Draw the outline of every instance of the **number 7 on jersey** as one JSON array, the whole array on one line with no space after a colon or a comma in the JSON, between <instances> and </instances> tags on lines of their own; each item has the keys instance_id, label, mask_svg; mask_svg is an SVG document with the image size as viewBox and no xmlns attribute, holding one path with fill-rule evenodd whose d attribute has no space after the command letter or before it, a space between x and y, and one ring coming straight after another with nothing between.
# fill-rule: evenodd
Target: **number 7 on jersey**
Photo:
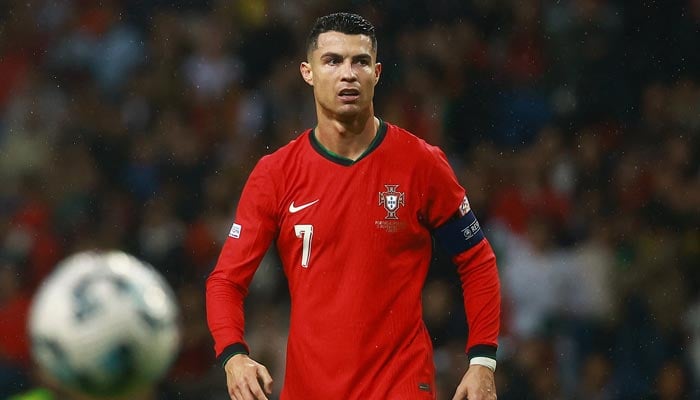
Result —
<instances>
[{"instance_id":1,"label":"number 7 on jersey","mask_svg":"<svg viewBox=\"0 0 700 400\"><path fill-rule=\"evenodd\" d=\"M302 239L302 253L301 266L308 269L311 252L311 242L313 234L313 225L307 224L299 224L294 226L296 237Z\"/></svg>"}]
</instances>

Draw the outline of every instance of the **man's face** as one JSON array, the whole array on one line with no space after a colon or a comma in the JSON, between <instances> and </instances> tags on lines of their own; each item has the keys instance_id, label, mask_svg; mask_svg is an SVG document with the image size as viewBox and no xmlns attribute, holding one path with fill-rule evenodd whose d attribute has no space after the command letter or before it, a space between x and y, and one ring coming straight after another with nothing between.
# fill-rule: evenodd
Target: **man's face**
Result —
<instances>
[{"instance_id":1,"label":"man's face","mask_svg":"<svg viewBox=\"0 0 700 400\"><path fill-rule=\"evenodd\" d=\"M337 119L351 118L371 108L375 85L378 83L382 65L376 62L376 52L372 50L372 43L370 37L363 35L349 35L331 31L319 34L317 47L308 56L308 61L301 64L300 69L303 77L306 82L314 87L314 93L317 105L325 113Z\"/></svg>"}]
</instances>

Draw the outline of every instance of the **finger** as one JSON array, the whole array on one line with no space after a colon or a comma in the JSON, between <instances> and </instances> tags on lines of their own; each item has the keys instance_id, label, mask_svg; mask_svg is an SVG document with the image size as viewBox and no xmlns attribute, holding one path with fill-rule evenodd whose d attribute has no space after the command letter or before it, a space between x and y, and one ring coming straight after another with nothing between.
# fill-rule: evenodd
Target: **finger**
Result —
<instances>
[{"instance_id":1,"label":"finger","mask_svg":"<svg viewBox=\"0 0 700 400\"><path fill-rule=\"evenodd\" d=\"M243 400L243 399L238 393L238 389L229 389L229 396L231 399L232 400Z\"/></svg>"},{"instance_id":2,"label":"finger","mask_svg":"<svg viewBox=\"0 0 700 400\"><path fill-rule=\"evenodd\" d=\"M249 396L250 400L268 400L260 385L257 379L257 374L252 376L247 376L245 384L246 384L246 394ZM245 399L248 400L248 398Z\"/></svg>"},{"instance_id":3,"label":"finger","mask_svg":"<svg viewBox=\"0 0 700 400\"><path fill-rule=\"evenodd\" d=\"M227 385L229 397L233 400L243 400L239 393L240 391L240 386L238 380L232 376L233 375L227 373Z\"/></svg>"},{"instance_id":4,"label":"finger","mask_svg":"<svg viewBox=\"0 0 700 400\"><path fill-rule=\"evenodd\" d=\"M266 394L268 394L268 395L272 393L272 388L273 380L266 367L260 365L257 372L259 377L262 382L262 384Z\"/></svg>"},{"instance_id":5,"label":"finger","mask_svg":"<svg viewBox=\"0 0 700 400\"><path fill-rule=\"evenodd\" d=\"M238 397L238 400L256 400L256 399L253 395L251 389L245 380L242 380L239 384L237 388L236 393Z\"/></svg>"},{"instance_id":6,"label":"finger","mask_svg":"<svg viewBox=\"0 0 700 400\"><path fill-rule=\"evenodd\" d=\"M236 392L236 400L247 400L243 392L239 390L239 391Z\"/></svg>"},{"instance_id":7,"label":"finger","mask_svg":"<svg viewBox=\"0 0 700 400\"><path fill-rule=\"evenodd\" d=\"M259 385L256 385L256 387L251 387L250 390L252 397L252 399L257 400L268 400L267 396L265 394L262 389Z\"/></svg>"},{"instance_id":8,"label":"finger","mask_svg":"<svg viewBox=\"0 0 700 400\"><path fill-rule=\"evenodd\" d=\"M465 386L460 384L456 390L455 394L452 399L453 400L463 400L467 399L467 391Z\"/></svg>"},{"instance_id":9,"label":"finger","mask_svg":"<svg viewBox=\"0 0 700 400\"><path fill-rule=\"evenodd\" d=\"M238 389L236 384L234 383L229 382L228 387L228 393L231 400L242 400L238 395Z\"/></svg>"}]
</instances>

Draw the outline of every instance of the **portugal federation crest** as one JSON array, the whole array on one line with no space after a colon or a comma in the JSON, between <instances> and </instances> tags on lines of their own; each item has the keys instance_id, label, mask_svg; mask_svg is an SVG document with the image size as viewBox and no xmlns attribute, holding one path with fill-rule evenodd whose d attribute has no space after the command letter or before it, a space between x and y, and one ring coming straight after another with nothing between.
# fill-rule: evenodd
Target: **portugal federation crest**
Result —
<instances>
[{"instance_id":1,"label":"portugal federation crest","mask_svg":"<svg viewBox=\"0 0 700 400\"><path fill-rule=\"evenodd\" d=\"M388 214L384 219L391 220L397 220L398 218L396 214L400 206L405 205L405 193L401 192L397 192L396 189L399 185L393 185L385 184L386 192L379 192L379 206L383 205Z\"/></svg>"}]
</instances>

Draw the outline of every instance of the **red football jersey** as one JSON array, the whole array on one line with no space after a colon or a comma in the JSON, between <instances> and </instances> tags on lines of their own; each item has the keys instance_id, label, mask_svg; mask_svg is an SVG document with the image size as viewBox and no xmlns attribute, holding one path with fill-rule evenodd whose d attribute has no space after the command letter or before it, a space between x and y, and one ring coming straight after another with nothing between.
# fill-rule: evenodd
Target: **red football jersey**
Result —
<instances>
[{"instance_id":1,"label":"red football jersey","mask_svg":"<svg viewBox=\"0 0 700 400\"><path fill-rule=\"evenodd\" d=\"M291 298L291 314L286 367L282 399L433 399L435 395L432 344L422 319L421 293L431 260L432 244L431 232L455 216L466 197L442 151L398 127L382 122L375 139L364 155L354 162L334 155L323 148L310 130L272 154L262 158L251 173L239 201L234 223L215 268L207 282L208 319L218 357L234 343L244 344L243 300L255 271L271 243L275 241L288 281ZM477 345L496 346L500 300L494 255L486 239L478 244L454 258L463 281L470 332L468 348Z\"/></svg>"}]
</instances>

